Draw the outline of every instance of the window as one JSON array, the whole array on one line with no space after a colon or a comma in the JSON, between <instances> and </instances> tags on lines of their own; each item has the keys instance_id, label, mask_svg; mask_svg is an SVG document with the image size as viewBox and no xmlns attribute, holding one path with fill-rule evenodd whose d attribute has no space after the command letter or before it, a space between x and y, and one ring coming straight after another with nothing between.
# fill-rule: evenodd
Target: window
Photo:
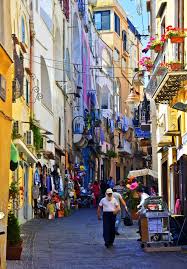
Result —
<instances>
[{"instance_id":1,"label":"window","mask_svg":"<svg viewBox=\"0 0 187 269\"><path fill-rule=\"evenodd\" d=\"M110 11L99 11L94 13L94 17L95 25L97 30L110 30Z\"/></svg>"},{"instance_id":2,"label":"window","mask_svg":"<svg viewBox=\"0 0 187 269\"><path fill-rule=\"evenodd\" d=\"M117 61L115 62L119 61L119 55L120 57L118 49L116 47L114 50L114 61Z\"/></svg>"},{"instance_id":3,"label":"window","mask_svg":"<svg viewBox=\"0 0 187 269\"><path fill-rule=\"evenodd\" d=\"M104 90L102 94L101 101L101 109L108 109L109 108L108 105L108 92Z\"/></svg>"},{"instance_id":4,"label":"window","mask_svg":"<svg viewBox=\"0 0 187 269\"><path fill-rule=\"evenodd\" d=\"M25 25L24 19L22 16L21 25L21 40L24 44L26 39Z\"/></svg>"},{"instance_id":5,"label":"window","mask_svg":"<svg viewBox=\"0 0 187 269\"><path fill-rule=\"evenodd\" d=\"M123 47L123 51L127 51L127 35L126 31L123 30L122 33Z\"/></svg>"},{"instance_id":6,"label":"window","mask_svg":"<svg viewBox=\"0 0 187 269\"><path fill-rule=\"evenodd\" d=\"M120 37L120 18L116 15L118 14L114 13L115 25L115 31Z\"/></svg>"},{"instance_id":7,"label":"window","mask_svg":"<svg viewBox=\"0 0 187 269\"><path fill-rule=\"evenodd\" d=\"M26 90L25 95L26 103L28 106L30 102L30 98L29 87L29 82L26 78Z\"/></svg>"}]
</instances>

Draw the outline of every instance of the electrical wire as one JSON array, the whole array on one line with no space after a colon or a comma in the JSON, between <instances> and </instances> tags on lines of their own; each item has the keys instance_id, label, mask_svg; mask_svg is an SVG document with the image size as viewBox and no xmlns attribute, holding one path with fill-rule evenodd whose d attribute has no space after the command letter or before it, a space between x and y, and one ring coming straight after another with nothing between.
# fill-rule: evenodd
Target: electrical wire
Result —
<instances>
[{"instance_id":1,"label":"electrical wire","mask_svg":"<svg viewBox=\"0 0 187 269\"><path fill-rule=\"evenodd\" d=\"M60 71L65 72L67 72L67 70L60 68L56 68L58 67L51 66L44 64L40 63L42 62L33 61L33 62L38 64L40 65L47 66L49 68ZM128 78L129 79L135 77L133 76L129 77L128 75L126 78L125 74L124 76L120 76L122 77L118 76L114 77L115 76L109 76L110 79L117 79L119 78L124 79ZM92 78L92 74L88 74L87 72L80 72L82 71L78 72L78 74L86 74L87 76L91 76ZM107 78L105 77L109 75L107 74L102 76L100 75L96 75L97 78ZM76 72L72 72L70 73L74 73ZM142 71L144 71L143 69ZM146 77L145 75L144 77Z\"/></svg>"},{"instance_id":2,"label":"electrical wire","mask_svg":"<svg viewBox=\"0 0 187 269\"><path fill-rule=\"evenodd\" d=\"M83 64L81 63L75 63L69 62L64 59L62 61L53 59L51 58L46 58L42 56L43 59L45 60L54 62L59 63L66 64L64 63L69 64L75 66L83 66ZM86 64L88 65L84 65L84 67L89 67L91 69L95 69L93 68L98 69L106 68L117 69L121 69L121 66L117 67L119 66L108 66L94 65L90 65ZM134 68L127 67L124 69L134 70ZM41 58L41 56L39 56L33 55L34 58ZM30 61L30 59L25 57L24 58L25 60ZM121 61L113 61L115 62L114 64L119 62Z\"/></svg>"}]
</instances>

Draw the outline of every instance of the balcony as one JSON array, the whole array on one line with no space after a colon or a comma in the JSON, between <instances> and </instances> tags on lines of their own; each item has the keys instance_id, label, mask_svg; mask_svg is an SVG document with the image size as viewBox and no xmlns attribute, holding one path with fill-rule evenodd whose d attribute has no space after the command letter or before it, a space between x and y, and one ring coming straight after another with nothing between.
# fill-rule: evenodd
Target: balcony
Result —
<instances>
[{"instance_id":1,"label":"balcony","mask_svg":"<svg viewBox=\"0 0 187 269\"><path fill-rule=\"evenodd\" d=\"M165 104L169 104L175 96L177 96L179 89L180 91L181 83L187 80L187 70L183 69L182 69L178 71L171 71L166 68L160 67L160 63L165 62L165 52L168 48L168 43L167 41L164 47L164 51L159 53L156 58L154 64L153 71L151 75L151 78L147 86L146 91L155 102L158 103Z\"/></svg>"}]
</instances>

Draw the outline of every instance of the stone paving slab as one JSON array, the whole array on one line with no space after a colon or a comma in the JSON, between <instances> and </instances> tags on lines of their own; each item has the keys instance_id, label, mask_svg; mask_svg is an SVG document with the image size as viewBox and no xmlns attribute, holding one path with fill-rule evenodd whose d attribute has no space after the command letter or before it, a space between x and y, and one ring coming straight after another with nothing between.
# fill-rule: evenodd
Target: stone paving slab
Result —
<instances>
[{"instance_id":1,"label":"stone paving slab","mask_svg":"<svg viewBox=\"0 0 187 269\"><path fill-rule=\"evenodd\" d=\"M76 212L70 217L62 219L58 219L53 221L43 220L33 220L29 222L22 227L22 234L24 241L24 247L21 261L8 261L8 265L7 269L109 269L168 269L187 269L187 254L177 253L146 253L141 249L139 244L137 241L137 225L130 227L125 227L121 224L121 235L116 238L114 247L110 249L105 249L102 236L102 222L97 221L95 209L83 209Z\"/></svg>"}]
</instances>

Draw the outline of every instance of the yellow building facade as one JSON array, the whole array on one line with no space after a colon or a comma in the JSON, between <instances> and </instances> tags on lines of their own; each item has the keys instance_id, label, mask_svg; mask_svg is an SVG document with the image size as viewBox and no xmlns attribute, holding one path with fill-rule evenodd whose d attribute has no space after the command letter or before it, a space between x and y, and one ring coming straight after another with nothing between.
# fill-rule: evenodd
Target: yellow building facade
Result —
<instances>
[{"instance_id":1,"label":"yellow building facade","mask_svg":"<svg viewBox=\"0 0 187 269\"><path fill-rule=\"evenodd\" d=\"M187 169L186 171L187 163L187 104L186 100L187 94L187 70L186 61L187 41L186 37L181 43L173 43L170 38L165 41L163 48L163 51L157 54L152 54L154 65L151 77L152 77L147 87L147 91L155 102L156 106L157 123L156 127L157 145L158 171L159 194L164 197L172 213L176 213L176 209L175 206L178 199L181 201L181 213L187 213L187 179ZM163 34L167 33L167 26L173 26L178 30L186 33L187 25L187 5L186 1L181 1L181 5L179 7L176 0L175 5L170 1L156 1L156 7L152 1L147 1L147 6L148 10L151 14L150 29L152 29L151 34L153 37L157 33L159 38ZM180 67L177 69L172 66L172 62L180 63ZM165 70L160 68L160 64L164 65L162 63L169 64ZM153 28L155 24L157 28Z\"/></svg>"},{"instance_id":2,"label":"yellow building facade","mask_svg":"<svg viewBox=\"0 0 187 269\"><path fill-rule=\"evenodd\" d=\"M12 126L13 142L18 150L19 152L20 160L18 168L16 171L10 173L10 183L16 180L19 184L20 189L19 198L19 203L17 213L20 223L24 223L25 222L33 217L32 206L32 192L33 172L34 164L38 161L35 156L33 132L30 129L30 120L32 117L32 109L33 103L31 86L32 88L31 57L31 46L30 23L30 12L29 2L27 3L20 0L11 1L11 18L13 41L13 53L15 65L14 72L14 94L13 98L14 100L12 108L13 122Z\"/></svg>"},{"instance_id":3,"label":"yellow building facade","mask_svg":"<svg viewBox=\"0 0 187 269\"><path fill-rule=\"evenodd\" d=\"M0 269L6 269L6 237L8 208L9 186L9 177L10 159L11 137L12 115L12 90L13 68L13 64L11 52L12 43L11 42L11 27L9 23L10 19L10 1L0 1L0 187L0 211L5 214L5 218L0 221L0 231L6 233L0 235Z\"/></svg>"}]
</instances>

